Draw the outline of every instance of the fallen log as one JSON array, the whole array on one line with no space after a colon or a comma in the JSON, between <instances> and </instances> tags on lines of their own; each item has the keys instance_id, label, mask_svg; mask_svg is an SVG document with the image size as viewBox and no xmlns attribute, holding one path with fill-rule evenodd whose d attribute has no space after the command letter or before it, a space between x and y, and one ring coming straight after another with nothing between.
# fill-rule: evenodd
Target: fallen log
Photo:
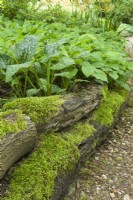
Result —
<instances>
[{"instance_id":1,"label":"fallen log","mask_svg":"<svg viewBox=\"0 0 133 200\"><path fill-rule=\"evenodd\" d=\"M17 99L11 102L4 105L3 110L2 108L5 117L1 119L1 124L5 126L9 126L9 131L8 129L3 137L0 141L0 150L1 154L0 161L0 180L4 176L7 170L18 160L28 153L35 147L37 139L37 134L38 133L42 133L53 130L56 131L68 126L79 120L87 115L98 106L102 95L101 96L102 87L98 85L90 85L87 89L83 89L78 93L73 93L66 95L62 96L40 97L34 97ZM12 122L16 123L17 130L15 129L13 130ZM22 125L24 122L28 125L23 129ZM19 114L17 113L23 111L21 112L26 115ZM18 116L21 118L18 123ZM2 136L3 132L1 131L0 135ZM38 130L36 134L36 129Z\"/></svg>"},{"instance_id":2,"label":"fallen log","mask_svg":"<svg viewBox=\"0 0 133 200\"><path fill-rule=\"evenodd\" d=\"M97 107L101 99L102 95L101 95L103 87L99 85L95 84L96 85L89 85L85 90L84 88L80 91L77 93L72 93L67 95L61 96L39 97L34 97L15 99L15 100L4 105L3 110L14 109L18 109L22 111L22 113L28 115L35 124L37 129L37 133L41 133L45 131L49 131L53 130L56 131L73 124L74 122L78 121L82 118L87 115L93 110Z\"/></svg>"},{"instance_id":3,"label":"fallen log","mask_svg":"<svg viewBox=\"0 0 133 200\"><path fill-rule=\"evenodd\" d=\"M74 174L78 170L80 166L85 160L87 156L90 157L95 150L96 146L100 144L107 136L109 134L109 130L116 124L116 122L125 106L125 102L127 98L127 92L122 91L118 90L114 91L110 91L104 90L104 96L98 108L94 110L88 118L77 123L72 127L67 130L59 132L53 132L45 134L40 135L39 145L35 150L28 158L23 160L19 166L13 168L13 169L9 175L10 179L10 183L9 188L7 195L3 200L9 200L17 198L26 200L29 199L42 199L57 200L62 199L69 185L73 179Z\"/></svg>"},{"instance_id":4,"label":"fallen log","mask_svg":"<svg viewBox=\"0 0 133 200\"><path fill-rule=\"evenodd\" d=\"M37 135L35 126L33 122L31 122L30 118L20 113L20 111L14 110L15 111L10 110L10 111L0 113L0 180L5 175L7 171L17 160L21 158L26 154L30 152L34 148L37 141Z\"/></svg>"}]
</instances>

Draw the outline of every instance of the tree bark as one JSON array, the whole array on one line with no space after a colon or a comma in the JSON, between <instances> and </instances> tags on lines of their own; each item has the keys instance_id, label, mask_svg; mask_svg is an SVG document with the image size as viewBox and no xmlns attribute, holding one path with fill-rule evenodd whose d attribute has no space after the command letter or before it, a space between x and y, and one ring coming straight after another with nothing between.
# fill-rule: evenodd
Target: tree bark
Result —
<instances>
[{"instance_id":1,"label":"tree bark","mask_svg":"<svg viewBox=\"0 0 133 200\"><path fill-rule=\"evenodd\" d=\"M22 130L18 133L7 133L5 137L4 138L0 140L0 179L4 178L3 177L6 173L9 168L19 159L28 153L34 148L37 141L37 134L36 129L34 123L33 124L28 116L24 116L25 121L27 122L27 126L26 130ZM12 121L12 116L7 117Z\"/></svg>"},{"instance_id":2,"label":"tree bark","mask_svg":"<svg viewBox=\"0 0 133 200\"><path fill-rule=\"evenodd\" d=\"M45 131L49 131L53 130L56 131L71 125L75 123L74 122L78 121L87 115L89 115L93 109L94 110L97 107L101 99L102 95L102 87L98 85L90 85L85 89L81 89L81 91L77 93L71 93L61 97L64 99L64 102L60 109L55 117L54 117L47 123L36 124L38 134L39 133L41 133Z\"/></svg>"}]
</instances>

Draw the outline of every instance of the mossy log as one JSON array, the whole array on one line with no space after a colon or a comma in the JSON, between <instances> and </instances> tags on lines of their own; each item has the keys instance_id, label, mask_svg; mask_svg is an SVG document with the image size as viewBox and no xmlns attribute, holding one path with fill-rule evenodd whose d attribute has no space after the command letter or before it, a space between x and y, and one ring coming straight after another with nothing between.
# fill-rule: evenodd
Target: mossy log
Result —
<instances>
[{"instance_id":1,"label":"mossy log","mask_svg":"<svg viewBox=\"0 0 133 200\"><path fill-rule=\"evenodd\" d=\"M5 120L0 123L5 125L3 127L8 127L4 134L1 131L0 136L4 135L0 143L1 158L0 159L0 180L9 168L18 160L33 149L37 140L37 133L43 133L52 130L56 131L73 124L74 122L78 121L83 117L87 115L98 106L99 103L102 96L102 87L98 85L90 85L87 89L83 89L78 93L74 93L62 96L42 97L38 98L38 97L16 99L10 103L5 104L4 108L2 109L2 113L6 113L6 121L10 122L16 120L16 115L13 114L13 112L21 112L24 114L26 114L23 121L22 114L19 113L19 118L21 115L21 119L17 121L13 128L12 124L9 123L4 124ZM22 125L25 121L28 127L21 131ZM18 130L15 130L17 126ZM10 111L8 116L8 111ZM26 115L31 116L27 117ZM36 134L36 130L37 128L37 132Z\"/></svg>"},{"instance_id":2,"label":"mossy log","mask_svg":"<svg viewBox=\"0 0 133 200\"><path fill-rule=\"evenodd\" d=\"M15 166L9 175L10 182L9 189L7 196L2 198L4 200L16 200L20 199L27 200L36 199L57 200L61 199L73 178L74 173L78 170L80 166L85 160L87 156L90 157L94 151L97 145L98 145L106 138L109 133L109 131L115 124L125 106L125 102L127 98L127 92L122 90L110 91L106 88L103 92L103 97L97 109L94 110L88 118L74 124L74 126L66 130L66 129L59 132L51 132L44 134L39 135L39 144L35 151L20 163L22 164Z\"/></svg>"},{"instance_id":3,"label":"mossy log","mask_svg":"<svg viewBox=\"0 0 133 200\"><path fill-rule=\"evenodd\" d=\"M37 128L38 132L48 130L59 130L73 124L92 112L93 110L97 108L98 104L99 104L102 97L102 87L98 85L90 85L88 88L84 89L77 93L73 93L62 97L64 102L57 113L52 119L51 117L50 123L47 124L37 125Z\"/></svg>"},{"instance_id":4,"label":"mossy log","mask_svg":"<svg viewBox=\"0 0 133 200\"><path fill-rule=\"evenodd\" d=\"M0 127L0 175L0 179L3 178L3 177L9 168L19 159L32 150L35 146L37 139L37 135L35 126L33 122L31 122L30 118L27 116L23 115L19 113L19 115L14 111L9 111L11 112L6 112L1 114Z\"/></svg>"},{"instance_id":5,"label":"mossy log","mask_svg":"<svg viewBox=\"0 0 133 200\"><path fill-rule=\"evenodd\" d=\"M85 135L85 139L80 141L77 145L80 152L80 157L79 155L78 161L73 168L69 173L64 173L67 175L57 176L56 180L55 178L54 191L50 199L51 200L58 200L63 199L63 198L66 193L68 189L68 187L72 182L75 175L80 168L80 166L84 165L85 162L87 158L89 159L95 152L97 147L103 143L107 138L110 134L110 130L115 126L121 117L123 112L123 111L127 105L126 101L128 97L126 90L122 95L121 91L120 94L114 92L110 93L106 91L106 95L104 95L104 99L103 101L96 110L92 113L92 117L91 115L86 122L91 126L95 128L94 129L92 133L87 137L86 133ZM102 118L103 118L101 121L99 117L99 119L95 116L96 114ZM111 107L112 112L108 112ZM77 134L78 132L79 128L78 130L77 128ZM108 110L107 106L108 107L110 108ZM85 133L85 128L84 131Z\"/></svg>"},{"instance_id":6,"label":"mossy log","mask_svg":"<svg viewBox=\"0 0 133 200\"><path fill-rule=\"evenodd\" d=\"M82 118L87 115L93 110L97 107L100 101L101 100L103 87L100 86L96 84L97 85L92 85L90 84L86 89L82 88L80 91L69 94L62 96L57 96L59 95L47 97L33 97L17 99L11 102L4 105L3 109L4 111L10 109L17 109L21 110L24 114L28 115L35 124L37 129L37 132L40 133L49 131L53 130L56 131L73 124L74 122L78 121Z\"/></svg>"}]
</instances>

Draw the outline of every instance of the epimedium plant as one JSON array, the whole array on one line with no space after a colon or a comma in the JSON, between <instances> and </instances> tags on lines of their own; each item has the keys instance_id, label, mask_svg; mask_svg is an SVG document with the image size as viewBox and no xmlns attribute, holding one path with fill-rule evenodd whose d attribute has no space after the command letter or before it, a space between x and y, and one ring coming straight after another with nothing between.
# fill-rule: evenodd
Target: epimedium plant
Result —
<instances>
[{"instance_id":1,"label":"epimedium plant","mask_svg":"<svg viewBox=\"0 0 133 200\"><path fill-rule=\"evenodd\" d=\"M0 49L0 78L8 84L9 84L12 89L13 93L16 97L21 97L37 95L45 95L58 94L67 91L78 82L84 82L95 81L103 84L106 83L110 85L117 84L129 90L129 87L126 82L128 72L132 67L131 63L126 62L126 56L124 53L123 43L120 38L113 32L108 32L99 34L95 34L93 29L91 34L88 25L83 25L82 28L77 26L74 30L61 23L49 24L26 21L23 25L12 22L5 24L1 23L1 27L2 31L0 35L3 36L3 41L1 38ZM7 45L5 45L4 40L5 40ZM15 28L9 31L13 27Z\"/></svg>"}]
</instances>

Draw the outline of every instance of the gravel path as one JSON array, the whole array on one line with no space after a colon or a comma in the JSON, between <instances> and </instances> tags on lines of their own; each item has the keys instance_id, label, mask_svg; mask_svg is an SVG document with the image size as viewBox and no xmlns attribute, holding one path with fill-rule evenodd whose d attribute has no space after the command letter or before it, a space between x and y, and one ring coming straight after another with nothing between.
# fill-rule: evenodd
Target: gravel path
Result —
<instances>
[{"instance_id":1,"label":"gravel path","mask_svg":"<svg viewBox=\"0 0 133 200\"><path fill-rule=\"evenodd\" d=\"M122 119L119 123L111 132L110 138L108 138L106 142L98 149L96 155L90 160L92 161L87 161L85 165L77 175L73 183L70 187L68 194L63 200L113 200L111 199L118 200L133 200L133 79L131 82L132 86L132 90L127 108Z\"/></svg>"}]
</instances>

